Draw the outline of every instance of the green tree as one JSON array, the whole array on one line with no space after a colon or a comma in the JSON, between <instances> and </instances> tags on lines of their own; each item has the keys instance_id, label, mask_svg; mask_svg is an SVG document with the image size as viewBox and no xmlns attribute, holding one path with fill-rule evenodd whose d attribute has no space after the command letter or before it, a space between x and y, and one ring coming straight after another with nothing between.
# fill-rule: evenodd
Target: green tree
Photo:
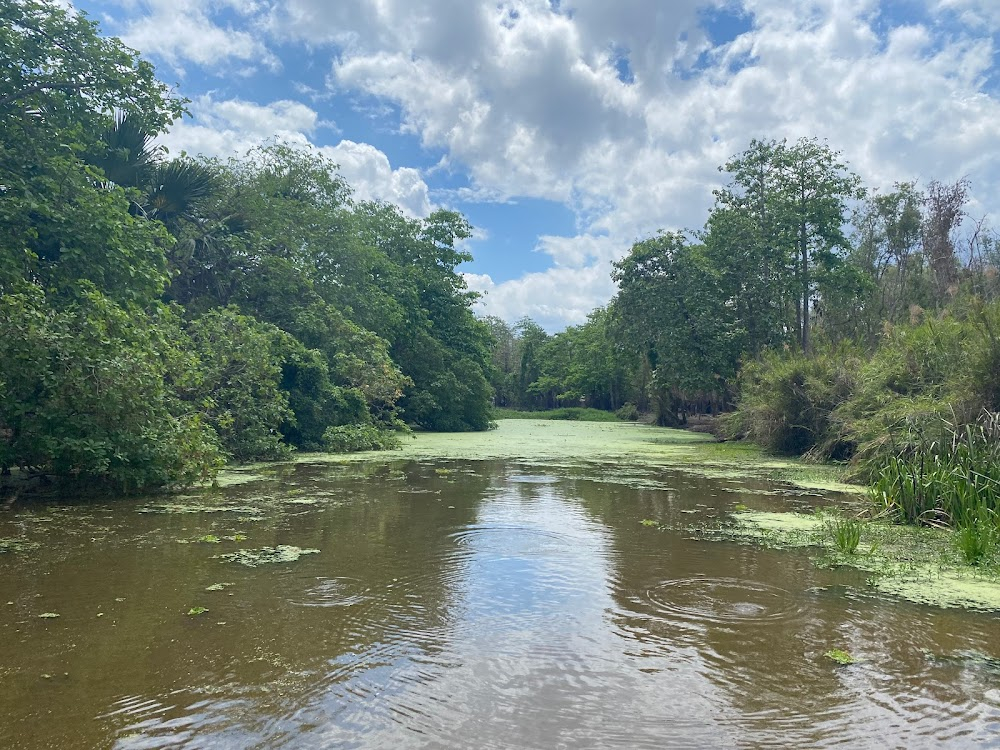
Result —
<instances>
[{"instance_id":1,"label":"green tree","mask_svg":"<svg viewBox=\"0 0 1000 750\"><path fill-rule=\"evenodd\" d=\"M843 297L843 291L857 285L852 271L843 263L850 246L843 230L848 202L863 197L859 178L848 170L838 154L816 139L801 139L791 146L784 141L752 141L749 148L722 167L732 178L728 187L716 192L716 204L704 241L720 268L728 268L738 310L744 313L750 351L774 340L776 331L791 331L803 352L809 349L812 308L827 296ZM780 327L774 326L783 307L784 316ZM762 319L756 314L763 307Z\"/></svg>"},{"instance_id":2,"label":"green tree","mask_svg":"<svg viewBox=\"0 0 1000 750\"><path fill-rule=\"evenodd\" d=\"M728 383L734 378L739 359L741 337L718 270L702 245L690 245L681 233L662 233L656 237L636 243L626 258L615 264L613 277L620 287L614 305L624 336L638 353L647 357L652 375L653 404L659 423L670 425L683 421L686 402L705 397L714 400L724 399Z\"/></svg>"},{"instance_id":3,"label":"green tree","mask_svg":"<svg viewBox=\"0 0 1000 750\"><path fill-rule=\"evenodd\" d=\"M58 310L52 307L39 288L27 283L20 290L0 296L0 420L0 468L19 467L27 472L69 478L130 490L189 484L212 476L222 460L216 435L197 414L185 408L168 386L176 364L174 344L179 330L177 317L162 307L149 314L120 306L86 283L74 300Z\"/></svg>"},{"instance_id":4,"label":"green tree","mask_svg":"<svg viewBox=\"0 0 1000 750\"><path fill-rule=\"evenodd\" d=\"M80 159L91 151L117 112L126 112L151 133L157 133L182 113L182 102L170 96L165 86L155 79L152 67L117 40L99 36L96 25L84 15L44 0L8 0L0 4L0 131L0 184L4 185L0 209L0 291L11 288L20 279L28 279L51 289L68 292L78 280L89 280L105 293L146 302L156 295L166 279L164 253L170 239L161 230L128 214L129 202L120 190L111 192L100 189L101 174Z\"/></svg>"}]
</instances>

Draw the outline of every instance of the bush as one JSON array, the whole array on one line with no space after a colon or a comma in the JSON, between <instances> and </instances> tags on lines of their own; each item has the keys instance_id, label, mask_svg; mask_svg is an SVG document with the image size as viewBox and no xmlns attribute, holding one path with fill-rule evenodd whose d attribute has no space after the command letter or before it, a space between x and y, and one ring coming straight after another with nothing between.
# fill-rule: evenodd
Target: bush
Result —
<instances>
[{"instance_id":1,"label":"bush","mask_svg":"<svg viewBox=\"0 0 1000 750\"><path fill-rule=\"evenodd\" d=\"M187 410L169 386L170 346L179 334L179 323L168 310L160 307L148 312L122 307L84 283L77 298L60 311L52 309L41 290L29 284L0 298L0 468L18 467L36 473L129 491L185 485L211 477L222 463L219 442L210 427Z\"/></svg>"},{"instance_id":2,"label":"bush","mask_svg":"<svg viewBox=\"0 0 1000 750\"><path fill-rule=\"evenodd\" d=\"M294 418L286 392L281 389L283 352L294 347L291 337L273 326L241 314L234 308L217 308L194 320L187 328L191 349L197 361L192 372L186 374L182 382L181 392L194 411L201 413L218 435L223 448L231 458L241 462L285 458L291 453L281 434L281 427Z\"/></svg>"},{"instance_id":3,"label":"bush","mask_svg":"<svg viewBox=\"0 0 1000 750\"><path fill-rule=\"evenodd\" d=\"M325 432L323 437L325 450L336 453L341 453L374 450L387 450L399 448L401 444L399 433L382 429L370 424L353 424L330 427Z\"/></svg>"},{"instance_id":4,"label":"bush","mask_svg":"<svg viewBox=\"0 0 1000 750\"><path fill-rule=\"evenodd\" d=\"M628 421L636 421L640 418L640 413L637 407L634 403L628 403L616 410L615 415L619 420Z\"/></svg>"},{"instance_id":5,"label":"bush","mask_svg":"<svg viewBox=\"0 0 1000 750\"><path fill-rule=\"evenodd\" d=\"M826 458L843 459L853 454L854 442L831 415L854 391L856 374L860 365L860 353L851 346L844 344L808 355L797 352L766 352L757 360L746 365L739 379L740 394L736 411L723 420L723 429L728 437L749 439L775 452L790 455L811 454Z\"/></svg>"}]
</instances>

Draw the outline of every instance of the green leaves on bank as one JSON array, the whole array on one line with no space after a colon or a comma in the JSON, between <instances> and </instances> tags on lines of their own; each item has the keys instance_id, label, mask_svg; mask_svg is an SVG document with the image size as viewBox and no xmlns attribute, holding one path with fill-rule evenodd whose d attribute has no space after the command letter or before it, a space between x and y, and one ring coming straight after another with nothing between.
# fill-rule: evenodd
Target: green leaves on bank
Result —
<instances>
[{"instance_id":1,"label":"green leaves on bank","mask_svg":"<svg viewBox=\"0 0 1000 750\"><path fill-rule=\"evenodd\" d=\"M309 149L274 143L229 161L169 157L154 141L183 111L183 103L154 77L152 67L115 38L105 38L85 15L49 0L14 0L0 6L0 52L10 74L0 81L0 408L0 470L22 469L21 478L52 477L131 490L184 485L210 477L225 460L248 461L286 457L290 450L354 450L390 447L408 423L428 429L476 430L490 427L489 333L470 311L475 298L455 268L469 257L460 247L472 230L461 215L441 210L421 219L404 216L398 208L380 203L356 203L335 165Z\"/></svg>"}]
</instances>

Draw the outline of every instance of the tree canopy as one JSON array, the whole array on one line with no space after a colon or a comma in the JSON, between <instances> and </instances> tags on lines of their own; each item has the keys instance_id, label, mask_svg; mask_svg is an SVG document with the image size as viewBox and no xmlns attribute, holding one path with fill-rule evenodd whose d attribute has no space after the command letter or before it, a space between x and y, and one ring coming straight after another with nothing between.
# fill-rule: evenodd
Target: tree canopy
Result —
<instances>
[{"instance_id":1,"label":"tree canopy","mask_svg":"<svg viewBox=\"0 0 1000 750\"><path fill-rule=\"evenodd\" d=\"M407 424L427 429L476 430L491 427L490 340L488 329L470 311L474 298L456 268L470 257L461 247L472 231L463 216L444 210L416 220L383 203L357 203L335 165L308 148L272 142L230 160L168 156L154 139L184 111L184 103L155 78L152 66L115 38L103 37L94 21L51 0L5 0L0 7L0 281L0 469L134 489L183 484L209 477L224 460L244 461L285 457L291 449L357 450L390 446Z\"/></svg>"}]
</instances>

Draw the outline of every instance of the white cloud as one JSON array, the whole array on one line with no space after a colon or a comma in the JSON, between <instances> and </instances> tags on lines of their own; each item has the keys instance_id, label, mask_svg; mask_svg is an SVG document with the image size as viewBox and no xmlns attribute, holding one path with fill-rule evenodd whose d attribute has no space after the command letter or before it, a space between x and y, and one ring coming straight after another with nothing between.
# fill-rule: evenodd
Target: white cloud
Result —
<instances>
[{"instance_id":1,"label":"white cloud","mask_svg":"<svg viewBox=\"0 0 1000 750\"><path fill-rule=\"evenodd\" d=\"M147 54L158 55L179 73L184 74L184 61L191 62L220 74L229 74L230 70L220 64L235 61L250 65L250 69L259 64L272 69L279 68L279 60L268 48L252 25L244 29L218 25L213 19L214 11L228 9L249 20L261 11L261 4L244 0L118 0L129 12L130 17L117 32L126 44Z\"/></svg>"},{"instance_id":2,"label":"white cloud","mask_svg":"<svg viewBox=\"0 0 1000 750\"><path fill-rule=\"evenodd\" d=\"M614 293L614 286L610 278L611 266L601 262L580 268L555 268L542 272L526 274L520 278L498 284L488 275L464 274L467 286L483 295L476 304L476 312L482 315L492 315L512 322L524 316L530 317L551 333L568 325L584 323L590 312Z\"/></svg>"},{"instance_id":3,"label":"white cloud","mask_svg":"<svg viewBox=\"0 0 1000 750\"><path fill-rule=\"evenodd\" d=\"M529 196L563 201L579 213L580 237L540 237L538 248L552 256L556 269L502 284L488 284L489 307L581 319L577 293L594 293L589 306L605 302L609 287L588 280L594 269L623 253L634 240L661 228L699 227L705 220L713 188L722 178L715 168L754 138L817 136L825 139L874 187L916 177L949 180L969 173L981 193L997 187L999 104L982 89L993 63L994 41L976 29L946 35L931 27L893 22L875 0L746 0L740 5L691 1L665 4L643 0L611 5L595 0L564 1L558 14L544 2L460 3L436 0L341 3L334 12L316 0L291 0L289 14L273 16L274 28L318 42L343 39L343 23L357 23L355 34L333 63L332 86L363 91L401 106L404 127L420 136L425 145L445 149L450 164L464 164L473 181L472 192L503 197ZM750 14L751 29L713 50L698 26L698 10L723 6ZM942 0L937 4L977 25L995 17L993 0ZM619 80L614 54L627 56L633 82ZM336 14L338 32L326 35L331 14ZM566 304L536 301L569 298Z\"/></svg>"},{"instance_id":4,"label":"white cloud","mask_svg":"<svg viewBox=\"0 0 1000 750\"><path fill-rule=\"evenodd\" d=\"M397 204L411 217L424 217L432 211L428 187L417 170L403 167L393 170L386 155L371 145L343 139L337 146L320 148L322 153L340 165L340 172L355 189L355 197L362 200L380 199Z\"/></svg>"},{"instance_id":5,"label":"white cloud","mask_svg":"<svg viewBox=\"0 0 1000 750\"><path fill-rule=\"evenodd\" d=\"M971 178L978 207L996 213L1000 207L1000 108L995 87L1000 2L992 0L915 0L907 20L898 15L900 5L868 0L562 0L556 11L548 0L300 0L266 4L236 0L134 0L144 14L127 24L135 45L177 61L211 65L213 61L268 62L271 49L305 42L316 65L323 57L334 93L362 94L398 108L401 130L415 134L426 147L443 152L442 168L467 173L471 186L445 195L502 200L529 197L562 201L578 214L578 237L540 237L536 248L552 257L554 269L500 284L470 276L490 294L485 305L516 316L533 311L545 319L578 322L587 309L606 301L611 289L606 263L624 253L633 241L657 230L701 227L721 176L715 168L756 138L816 136L829 140L872 187L888 187L896 180ZM217 150L259 135L258 118L306 142L321 125L304 110L242 110L239 102L227 109L216 106L182 133L187 142ZM391 196L416 214L429 204L424 177L413 170L391 168L385 155L354 138L328 148L366 195ZM707 13L730 17L728 41L713 47L703 24ZM213 21L222 5L246 22L233 29Z\"/></svg>"},{"instance_id":6,"label":"white cloud","mask_svg":"<svg viewBox=\"0 0 1000 750\"><path fill-rule=\"evenodd\" d=\"M190 107L194 119L178 122L160 140L174 155L183 151L192 154L226 157L243 153L267 140L275 139L304 147L311 145L311 135L320 124L317 113L309 107L297 101L282 100L263 105L236 99L217 101L207 95L194 100ZM322 146L317 150L341 166L339 170L354 190L356 198L362 200L378 199L398 204L409 216L424 217L432 210L428 187L417 170L405 167L393 169L386 155L371 145L343 140L334 146Z\"/></svg>"}]
</instances>

